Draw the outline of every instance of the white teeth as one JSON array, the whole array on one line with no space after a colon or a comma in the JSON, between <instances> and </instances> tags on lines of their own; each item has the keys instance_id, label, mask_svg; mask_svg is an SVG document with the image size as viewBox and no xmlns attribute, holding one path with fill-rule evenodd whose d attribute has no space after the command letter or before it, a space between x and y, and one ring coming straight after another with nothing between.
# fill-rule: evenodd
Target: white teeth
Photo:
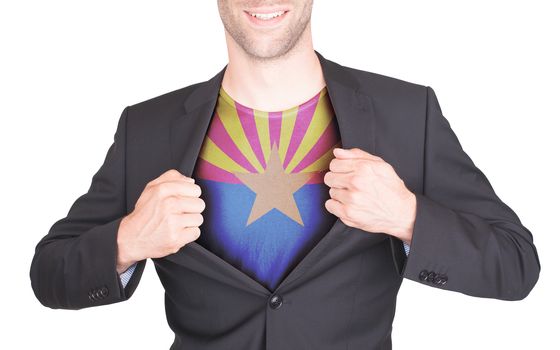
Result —
<instances>
[{"instance_id":1,"label":"white teeth","mask_svg":"<svg viewBox=\"0 0 560 350\"><path fill-rule=\"evenodd\" d=\"M251 13L252 16L260 19L267 20L277 17L283 14L286 11L277 11L279 12L269 13L267 14Z\"/></svg>"}]
</instances>

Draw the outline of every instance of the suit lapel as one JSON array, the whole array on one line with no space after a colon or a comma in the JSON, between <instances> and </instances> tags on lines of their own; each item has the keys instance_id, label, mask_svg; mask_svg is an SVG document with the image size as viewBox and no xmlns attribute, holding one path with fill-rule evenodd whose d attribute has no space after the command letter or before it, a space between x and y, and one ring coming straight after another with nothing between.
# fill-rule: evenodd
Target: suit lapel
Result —
<instances>
[{"instance_id":1,"label":"suit lapel","mask_svg":"<svg viewBox=\"0 0 560 350\"><path fill-rule=\"evenodd\" d=\"M372 101L367 94L361 92L359 82L345 68L334 62L324 58L319 52L315 51L319 59L326 84L329 97L335 113L341 135L342 148L359 148L371 153L375 153L375 118ZM192 177L193 170L213 114L226 65L213 77L207 81L196 84L184 103L185 113L172 121L170 130L171 152L171 158L176 169L188 177ZM349 229L338 217L334 224L326 234L280 283L277 290L301 277L309 267L319 260L338 239L342 239L345 231ZM262 292L270 293L268 289L244 273L203 247L195 241L188 244L184 248L194 250L202 257L208 258L222 268L228 273L232 273Z\"/></svg>"}]
</instances>

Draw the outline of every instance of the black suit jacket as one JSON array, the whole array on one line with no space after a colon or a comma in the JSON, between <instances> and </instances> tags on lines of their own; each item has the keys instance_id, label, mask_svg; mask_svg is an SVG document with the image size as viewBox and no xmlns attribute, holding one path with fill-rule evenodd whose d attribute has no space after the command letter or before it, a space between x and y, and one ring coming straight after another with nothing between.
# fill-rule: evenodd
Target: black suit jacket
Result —
<instances>
[{"instance_id":1,"label":"black suit jacket","mask_svg":"<svg viewBox=\"0 0 560 350\"><path fill-rule=\"evenodd\" d=\"M381 157L390 164L417 198L417 214L408 258L401 241L382 232L372 233L348 226L338 219L322 239L289 274L272 293L260 284L197 243L187 244L176 253L152 260L165 291L165 305L168 322L175 335L171 349L322 349L391 349L391 333L397 294L403 277L433 287L478 297L514 300L524 299L536 284L540 271L540 264L531 233L508 206L499 199L487 179L464 151L442 112L432 88L337 64L315 51L319 58L341 134L343 148L359 148ZM131 212L146 184L172 167L190 177L213 112L226 66L212 78L125 108L119 120L112 144L102 165L93 177L89 190L74 202L65 218L57 220L37 245L30 269L31 284L38 301L51 308L76 309L99 306L129 300L138 285L147 260L140 261L127 286L123 288L116 270L116 237L121 218Z\"/></svg>"}]
</instances>

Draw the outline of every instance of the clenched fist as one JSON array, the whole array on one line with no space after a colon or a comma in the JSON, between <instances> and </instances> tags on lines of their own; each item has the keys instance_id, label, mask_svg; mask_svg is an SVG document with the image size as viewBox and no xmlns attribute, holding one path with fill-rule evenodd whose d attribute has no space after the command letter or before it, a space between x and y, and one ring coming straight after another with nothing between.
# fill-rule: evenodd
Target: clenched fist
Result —
<instances>
[{"instance_id":1,"label":"clenched fist","mask_svg":"<svg viewBox=\"0 0 560 350\"><path fill-rule=\"evenodd\" d=\"M117 271L119 275L136 262L148 258L159 258L176 252L186 244L196 240L200 235L200 226L204 220L201 214L205 207L204 201L200 198L201 188L190 178L183 175L175 169L170 169L157 178L148 183L137 201L134 210L121 220L117 237Z\"/></svg>"},{"instance_id":2,"label":"clenched fist","mask_svg":"<svg viewBox=\"0 0 560 350\"><path fill-rule=\"evenodd\" d=\"M346 224L370 232L383 232L396 237L410 245L416 216L416 195L407 188L404 182L397 174L392 166L380 157L369 153L359 148L345 149L335 148L333 152L334 156L329 165L329 170L324 177L324 183L330 187L329 192L330 198L324 203L327 210L341 219Z\"/></svg>"}]
</instances>

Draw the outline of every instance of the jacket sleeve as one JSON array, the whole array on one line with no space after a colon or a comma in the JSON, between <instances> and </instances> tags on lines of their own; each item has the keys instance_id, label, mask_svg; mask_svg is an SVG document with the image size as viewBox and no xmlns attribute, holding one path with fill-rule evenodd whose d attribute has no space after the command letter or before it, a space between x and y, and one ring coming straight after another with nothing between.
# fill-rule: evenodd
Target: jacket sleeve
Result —
<instances>
[{"instance_id":1,"label":"jacket sleeve","mask_svg":"<svg viewBox=\"0 0 560 350\"><path fill-rule=\"evenodd\" d=\"M125 289L122 284L116 269L117 245L117 233L121 220L127 213L125 185L126 130L128 107L121 114L112 144L107 151L105 159L99 170L94 174L89 189L72 204L66 217L55 222L45 236L36 245L30 269L31 286L37 299L45 306L55 309L77 309L119 302L130 298L138 284L146 259L139 262L130 281Z\"/></svg>"},{"instance_id":2,"label":"jacket sleeve","mask_svg":"<svg viewBox=\"0 0 560 350\"><path fill-rule=\"evenodd\" d=\"M473 296L506 300L522 300L528 295L538 280L540 269L540 263L531 232L523 226L518 217L510 207L499 199L485 175L476 166L462 148L448 121L443 115L434 91L429 85L426 89L427 95L424 158L424 174L423 193L417 193L417 214L408 256L404 260L400 273L402 277L428 285ZM404 257L403 252L397 252L398 256Z\"/></svg>"}]
</instances>

